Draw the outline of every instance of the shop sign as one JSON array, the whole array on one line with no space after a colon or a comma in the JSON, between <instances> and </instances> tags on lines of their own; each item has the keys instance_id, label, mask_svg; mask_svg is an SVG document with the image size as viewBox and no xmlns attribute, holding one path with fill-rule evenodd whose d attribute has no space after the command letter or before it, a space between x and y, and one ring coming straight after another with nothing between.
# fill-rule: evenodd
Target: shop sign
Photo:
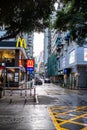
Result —
<instances>
[{"instance_id":1,"label":"shop sign","mask_svg":"<svg viewBox=\"0 0 87 130\"><path fill-rule=\"evenodd\" d=\"M84 48L84 61L87 61L87 48Z\"/></svg>"},{"instance_id":2,"label":"shop sign","mask_svg":"<svg viewBox=\"0 0 87 130\"><path fill-rule=\"evenodd\" d=\"M28 59L26 63L28 69L29 68L34 68L34 59Z\"/></svg>"},{"instance_id":3,"label":"shop sign","mask_svg":"<svg viewBox=\"0 0 87 130\"><path fill-rule=\"evenodd\" d=\"M34 73L34 59L30 59L26 60L26 66L27 72L28 70L30 74Z\"/></svg>"},{"instance_id":4,"label":"shop sign","mask_svg":"<svg viewBox=\"0 0 87 130\"><path fill-rule=\"evenodd\" d=\"M74 49L71 53L70 51L69 60L69 64L71 64L75 62L75 51Z\"/></svg>"},{"instance_id":5,"label":"shop sign","mask_svg":"<svg viewBox=\"0 0 87 130\"><path fill-rule=\"evenodd\" d=\"M22 47L26 49L26 42L24 38L22 38L18 37L16 44L16 47Z\"/></svg>"},{"instance_id":6,"label":"shop sign","mask_svg":"<svg viewBox=\"0 0 87 130\"><path fill-rule=\"evenodd\" d=\"M64 74L67 74L68 70L66 69L64 69Z\"/></svg>"}]
</instances>

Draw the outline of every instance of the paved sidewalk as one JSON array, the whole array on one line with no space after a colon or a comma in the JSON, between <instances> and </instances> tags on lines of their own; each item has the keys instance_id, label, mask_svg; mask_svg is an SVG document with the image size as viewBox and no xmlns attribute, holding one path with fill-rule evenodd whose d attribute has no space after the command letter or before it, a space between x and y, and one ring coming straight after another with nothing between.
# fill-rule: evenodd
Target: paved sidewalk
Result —
<instances>
[{"instance_id":1,"label":"paved sidewalk","mask_svg":"<svg viewBox=\"0 0 87 130\"><path fill-rule=\"evenodd\" d=\"M36 86L36 94L38 102L34 100L34 92L32 89L32 93L30 96L30 92L28 89L25 97L25 91L23 90L21 96L21 91L13 91L13 93L11 97L9 91L7 91L5 96L1 99L0 100L0 130L57 130L54 126L49 112L49 108L52 108L52 114L54 109L56 113L57 113L59 109L61 114L61 108L66 107L71 109L75 107L75 108L79 108L79 106L82 108L87 108L87 91L81 90L83 91L77 90L71 90L62 88L53 84L44 84L40 86ZM12 102L10 102L10 98L12 98ZM25 103L25 98L27 99ZM56 115L54 115L56 120ZM77 129L75 130L79 130L81 129ZM86 112L86 111L87 110L83 111ZM71 127L70 124L69 127ZM82 112L82 109L81 110ZM67 119L67 116L66 117ZM55 123L56 121L54 123Z\"/></svg>"},{"instance_id":2,"label":"paved sidewalk","mask_svg":"<svg viewBox=\"0 0 87 130\"><path fill-rule=\"evenodd\" d=\"M38 103L34 101L34 97L33 96L34 92L33 91L31 96L30 97L30 92L31 91L27 90L27 100L25 104L25 92L23 89L22 93L22 97L21 95L20 97L21 91L13 91L12 96L13 97L11 97L9 92L11 91L7 91L5 96L1 99L0 100L0 130L56 130L49 114L48 109L48 105L46 104L40 105L38 101ZM44 86L37 86L36 92L39 97L39 94L43 95L46 94L44 90ZM12 102L10 102L10 98L12 98Z\"/></svg>"}]
</instances>

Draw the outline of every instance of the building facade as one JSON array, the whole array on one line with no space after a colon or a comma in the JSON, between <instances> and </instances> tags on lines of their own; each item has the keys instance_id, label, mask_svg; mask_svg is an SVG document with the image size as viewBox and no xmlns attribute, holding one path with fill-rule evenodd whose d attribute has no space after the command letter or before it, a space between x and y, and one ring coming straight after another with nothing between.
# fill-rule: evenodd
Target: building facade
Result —
<instances>
[{"instance_id":1,"label":"building facade","mask_svg":"<svg viewBox=\"0 0 87 130\"><path fill-rule=\"evenodd\" d=\"M67 39L65 39L65 45L64 42L62 42L59 44L57 44L57 47L58 51L57 49L58 63L58 77L60 77L63 82L62 81L62 85L66 86L65 87L78 89L79 88L87 88L87 61L86 57L87 55L87 45L79 46L76 42L70 41L69 42L69 38L67 42Z\"/></svg>"},{"instance_id":2,"label":"building facade","mask_svg":"<svg viewBox=\"0 0 87 130\"><path fill-rule=\"evenodd\" d=\"M65 32L60 31L53 29L55 28L50 28L48 32L48 36L51 38L48 41L48 55L47 70L47 74L50 78L54 83L58 83L64 87L68 88L77 89L87 89L87 45L85 44L84 44L81 46L80 47L76 41L69 40L71 39L70 32L68 30ZM55 13L54 11L50 17L51 24L53 24L56 18L56 10ZM62 7L63 6L61 6L60 11ZM58 9L57 10L58 12Z\"/></svg>"},{"instance_id":3,"label":"building facade","mask_svg":"<svg viewBox=\"0 0 87 130\"><path fill-rule=\"evenodd\" d=\"M60 32L56 31L54 34L54 47L50 49L53 50L51 53L50 57L48 59L48 74L50 78L51 78L53 82L58 83L64 87L75 89L80 89L87 88L87 45L84 45L80 46L75 42L70 40L70 33L69 31L65 32Z\"/></svg>"},{"instance_id":4,"label":"building facade","mask_svg":"<svg viewBox=\"0 0 87 130\"><path fill-rule=\"evenodd\" d=\"M22 47L21 44L17 45L17 41L3 41L1 42L0 43L0 87L18 87L23 84L26 80L26 65L25 62L26 64L25 60L27 59L26 50L25 52L25 47L22 42Z\"/></svg>"},{"instance_id":5,"label":"building facade","mask_svg":"<svg viewBox=\"0 0 87 130\"><path fill-rule=\"evenodd\" d=\"M30 33L24 33L22 34L24 38L25 39L27 44L26 45L26 52L28 59L33 58L33 45L34 37L34 33L32 32Z\"/></svg>"}]
</instances>

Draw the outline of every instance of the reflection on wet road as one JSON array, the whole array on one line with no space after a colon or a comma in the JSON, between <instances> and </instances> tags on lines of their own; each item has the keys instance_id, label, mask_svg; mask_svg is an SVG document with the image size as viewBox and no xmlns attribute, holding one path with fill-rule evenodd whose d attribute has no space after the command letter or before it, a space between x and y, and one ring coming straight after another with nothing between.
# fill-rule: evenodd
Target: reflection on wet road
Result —
<instances>
[{"instance_id":1,"label":"reflection on wet road","mask_svg":"<svg viewBox=\"0 0 87 130\"><path fill-rule=\"evenodd\" d=\"M54 101L56 102L55 105L52 106L48 108L51 118L57 130L87 130L87 90L73 90L57 88L55 86L55 89L53 88L50 89L49 86L45 90L48 96L58 98Z\"/></svg>"},{"instance_id":2,"label":"reflection on wet road","mask_svg":"<svg viewBox=\"0 0 87 130\"><path fill-rule=\"evenodd\" d=\"M24 92L23 90L21 95L21 91L14 91L11 97L9 95L9 94L8 90L5 95L1 100L0 98L0 130L87 130L87 90L71 90L63 88L62 88L59 86L52 84L44 84L40 86L37 85L36 88L36 92L37 100L35 103L34 98L34 93L33 89L32 92L31 96L29 90L27 90L26 100L26 104L25 101L25 90ZM12 102L10 104L10 98L11 98L12 98Z\"/></svg>"}]
</instances>

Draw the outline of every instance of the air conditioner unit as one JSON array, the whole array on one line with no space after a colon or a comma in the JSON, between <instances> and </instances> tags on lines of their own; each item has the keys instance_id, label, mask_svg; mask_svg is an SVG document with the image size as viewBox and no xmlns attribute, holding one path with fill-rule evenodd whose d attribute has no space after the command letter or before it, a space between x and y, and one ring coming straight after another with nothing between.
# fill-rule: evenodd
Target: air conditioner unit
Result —
<instances>
[{"instance_id":1,"label":"air conditioner unit","mask_svg":"<svg viewBox=\"0 0 87 130\"><path fill-rule=\"evenodd\" d=\"M67 51L67 48L64 48L64 51Z\"/></svg>"}]
</instances>

